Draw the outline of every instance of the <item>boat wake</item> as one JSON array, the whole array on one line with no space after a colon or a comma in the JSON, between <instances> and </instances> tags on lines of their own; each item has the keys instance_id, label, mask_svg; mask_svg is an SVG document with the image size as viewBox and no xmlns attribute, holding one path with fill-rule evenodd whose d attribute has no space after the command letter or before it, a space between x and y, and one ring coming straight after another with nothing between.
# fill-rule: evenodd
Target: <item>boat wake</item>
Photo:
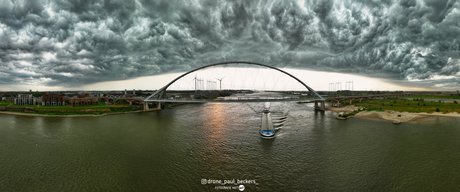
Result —
<instances>
[{"instance_id":1,"label":"boat wake","mask_svg":"<svg viewBox=\"0 0 460 192\"><path fill-rule=\"evenodd\" d=\"M258 115L261 115L261 117L260 134L262 138L274 138L277 131L279 131L283 126L287 118L287 113L288 115L289 111L283 112L279 110L275 111L271 111L270 109L271 107L269 102L265 102L262 110L256 110L256 108L261 108L259 107L254 107L249 104L247 104L250 109Z\"/></svg>"}]
</instances>

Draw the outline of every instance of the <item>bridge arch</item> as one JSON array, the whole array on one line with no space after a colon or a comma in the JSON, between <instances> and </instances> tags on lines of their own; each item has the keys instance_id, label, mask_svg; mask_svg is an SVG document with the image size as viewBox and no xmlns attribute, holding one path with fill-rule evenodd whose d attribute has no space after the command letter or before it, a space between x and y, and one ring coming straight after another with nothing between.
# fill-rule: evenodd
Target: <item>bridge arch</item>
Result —
<instances>
[{"instance_id":1,"label":"bridge arch","mask_svg":"<svg viewBox=\"0 0 460 192\"><path fill-rule=\"evenodd\" d=\"M278 68L274 67L264 64L254 62L240 61L230 61L228 62L221 62L207 65L194 69L183 74L179 76L173 80L163 87L159 89L151 95L144 100L145 101L149 100L150 99L155 96L161 97L161 96L169 86L173 84L173 83L187 75L200 70L207 68L221 65L236 64L244 64L251 65L260 66L276 70L284 74L285 74L294 79L302 85L310 92L313 97L317 97L318 100L325 100L318 93L299 79L293 75L289 73Z\"/></svg>"}]
</instances>

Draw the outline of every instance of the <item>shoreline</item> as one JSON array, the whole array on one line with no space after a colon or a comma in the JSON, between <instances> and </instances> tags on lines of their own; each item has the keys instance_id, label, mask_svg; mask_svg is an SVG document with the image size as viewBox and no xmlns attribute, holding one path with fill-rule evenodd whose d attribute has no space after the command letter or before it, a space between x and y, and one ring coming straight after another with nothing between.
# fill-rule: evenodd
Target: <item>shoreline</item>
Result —
<instances>
[{"instance_id":1,"label":"shoreline","mask_svg":"<svg viewBox=\"0 0 460 192\"><path fill-rule=\"evenodd\" d=\"M0 114L17 115L27 116L44 117L102 117L108 115L126 114L131 113L135 113L146 112L155 111L157 110L153 110L145 111L141 110L139 111L135 111L119 112L109 113L105 113L98 115L90 114L72 115L49 115L33 113L24 113L16 112L4 111L0 111Z\"/></svg>"},{"instance_id":2,"label":"shoreline","mask_svg":"<svg viewBox=\"0 0 460 192\"><path fill-rule=\"evenodd\" d=\"M389 121L395 123L413 123L439 117L453 117L460 118L460 114L456 113L448 113L444 114L440 112L427 113L425 112L418 113L402 112L395 111L389 110L383 111L361 111L353 116L352 117L375 120L382 120ZM347 105L339 108L327 106L325 109L334 112L343 112L348 113L358 109L358 107L351 105ZM400 117L397 116L400 115Z\"/></svg>"},{"instance_id":3,"label":"shoreline","mask_svg":"<svg viewBox=\"0 0 460 192\"><path fill-rule=\"evenodd\" d=\"M25 113L10 111L0 111L0 114L15 115L29 116L42 117L102 117L108 115L124 114L133 113L148 112L162 110L160 109L153 108L146 111L144 110L132 111L118 112L108 113L104 113L99 115L91 114L69 115L50 115L34 113ZM188 104L190 103L179 103L181 104L174 105L170 105L169 109L170 108L174 108L172 107Z\"/></svg>"},{"instance_id":4,"label":"shoreline","mask_svg":"<svg viewBox=\"0 0 460 192\"><path fill-rule=\"evenodd\" d=\"M389 121L395 123L413 123L422 121L438 117L453 117L460 118L460 114L456 113L450 113L444 114L440 112L426 113L425 112L419 113L401 112L389 110L383 111L361 111L353 116L347 117L349 118L353 117L366 119L377 120L382 120ZM71 115L51 115L32 113L25 113L6 111L0 111L0 114L15 115L29 116L42 117L102 117L108 115L126 114L133 113L147 112L156 111L160 109L151 109L147 111L142 110L138 111L119 112L109 113L105 113L98 115L91 114ZM361 108L353 105L348 105L341 107L337 108L337 107L326 106L326 111L336 112L340 112L349 113ZM402 115L399 118L398 115Z\"/></svg>"}]
</instances>

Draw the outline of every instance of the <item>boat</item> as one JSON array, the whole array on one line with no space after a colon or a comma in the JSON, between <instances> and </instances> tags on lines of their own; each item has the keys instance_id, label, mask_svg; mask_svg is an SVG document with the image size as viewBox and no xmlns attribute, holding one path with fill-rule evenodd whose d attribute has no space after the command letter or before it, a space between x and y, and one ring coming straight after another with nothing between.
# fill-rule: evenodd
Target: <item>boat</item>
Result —
<instances>
[{"instance_id":1,"label":"boat","mask_svg":"<svg viewBox=\"0 0 460 192\"><path fill-rule=\"evenodd\" d=\"M262 115L262 123L261 127L260 134L262 138L274 138L275 134L275 131L271 116L270 112L268 109L264 109Z\"/></svg>"}]
</instances>

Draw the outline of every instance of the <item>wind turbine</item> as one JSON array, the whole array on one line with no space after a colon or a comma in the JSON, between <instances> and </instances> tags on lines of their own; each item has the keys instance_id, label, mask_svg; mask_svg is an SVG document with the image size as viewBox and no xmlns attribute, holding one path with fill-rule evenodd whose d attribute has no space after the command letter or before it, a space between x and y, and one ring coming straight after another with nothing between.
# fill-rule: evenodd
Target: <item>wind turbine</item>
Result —
<instances>
[{"instance_id":1,"label":"wind turbine","mask_svg":"<svg viewBox=\"0 0 460 192\"><path fill-rule=\"evenodd\" d=\"M195 80L195 95L197 90L196 88L197 86L197 81L199 81L199 79L197 79L196 75L194 79L191 80Z\"/></svg>"},{"instance_id":2,"label":"wind turbine","mask_svg":"<svg viewBox=\"0 0 460 192\"><path fill-rule=\"evenodd\" d=\"M201 89L202 89L204 88L200 88L203 86L201 82L204 80L200 79L198 79L195 75L195 78L191 80L195 80L195 96L197 92L197 80L200 84L198 88Z\"/></svg>"},{"instance_id":3,"label":"wind turbine","mask_svg":"<svg viewBox=\"0 0 460 192\"><path fill-rule=\"evenodd\" d=\"M215 78L220 81L220 91L221 89L221 83L222 79L226 78L224 77L226 76L222 77L221 79Z\"/></svg>"}]
</instances>

